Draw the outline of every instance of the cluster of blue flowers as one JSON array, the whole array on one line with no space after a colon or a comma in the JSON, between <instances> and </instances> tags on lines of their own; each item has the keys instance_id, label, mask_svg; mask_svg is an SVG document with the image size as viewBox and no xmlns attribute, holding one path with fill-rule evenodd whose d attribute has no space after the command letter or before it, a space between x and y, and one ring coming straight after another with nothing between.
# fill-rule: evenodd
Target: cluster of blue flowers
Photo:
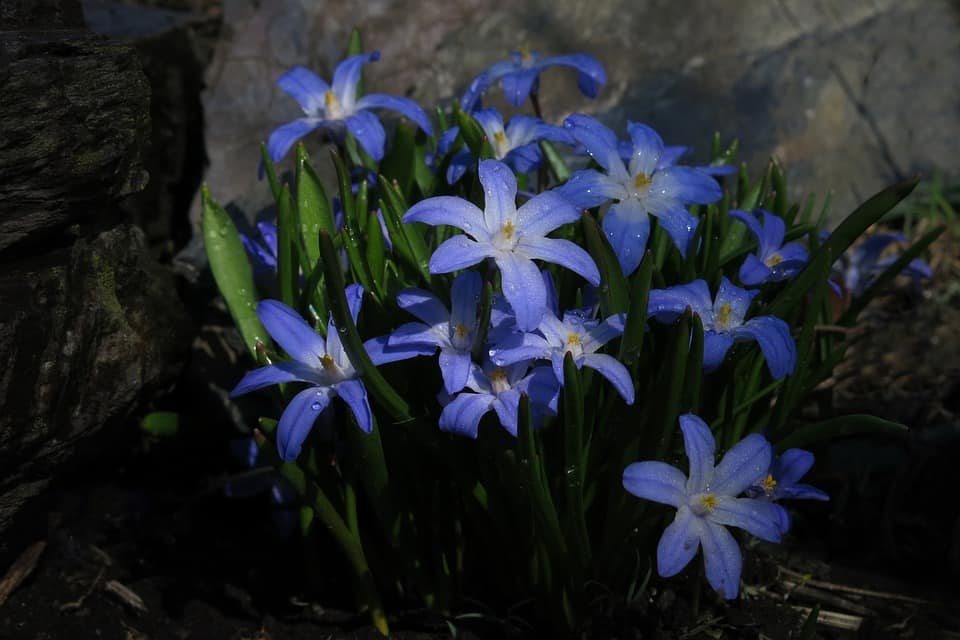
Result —
<instances>
[{"instance_id":1,"label":"cluster of blue flowers","mask_svg":"<svg viewBox=\"0 0 960 640\"><path fill-rule=\"evenodd\" d=\"M583 298L595 296L602 275L590 254L572 241L550 235L585 216L597 215L624 277L636 272L648 248L652 215L682 257L701 251L695 240L700 219L689 208L718 202L724 195L716 177L733 172L730 166L685 166L677 163L687 148L666 145L652 127L629 121L626 141L590 115L573 114L560 127L531 116L516 116L506 123L498 110L481 107L481 95L498 82L514 107L536 94L541 72L552 66L575 68L582 93L594 97L607 78L600 63L586 55L543 57L525 50L492 66L472 82L460 105L484 131L494 157L478 161L454 126L437 137L431 165L452 185L474 170L483 192L483 209L467 199L447 195L426 198L410 206L401 221L459 230L440 244L429 258L429 274L454 274L448 307L437 293L417 288L401 289L395 304L415 319L363 344L375 365L421 356L437 356L441 376L439 429L476 439L483 417L492 411L503 428L516 437L521 396L528 396L535 427L557 414L566 356L603 377L627 406L639 401L631 371L604 347L624 334L625 314L600 317L597 306L561 310L552 277L540 265L557 265L581 277ZM760 434L747 435L715 464L716 443L709 427L698 417L689 413L679 418L690 469L688 475L661 461L644 461L627 466L622 485L633 495L677 508L676 517L661 536L656 555L661 576L675 576L703 548L707 581L727 599L737 596L742 563L739 546L727 527L736 527L774 543L789 529L789 515L777 502L788 498L829 499L822 491L798 482L814 463L812 453L793 448L775 457L772 445ZM740 264L736 284L723 276L715 293L703 278L650 291L645 320L671 325L688 311L700 317L703 328L703 372L719 370L735 342L756 341L774 380L793 374L798 352L787 323L752 304L762 287L794 278L808 263L808 250L796 242L785 243L786 223L768 210L729 212L756 240L757 249ZM249 372L232 392L235 397L269 385L296 382L308 385L292 397L277 425L277 447L282 460L295 461L317 417L338 397L348 406L359 428L370 432L374 420L364 384L344 349L331 316L324 340L295 310L275 300L265 300L256 309L264 328L291 358ZM331 86L301 66L282 76L277 83L303 107L305 117L277 128L266 144L271 158L278 162L299 138L317 129L341 144L348 132L375 162L384 156L385 130L370 108L387 108L403 114L430 136L433 128L422 109L407 99L374 94L356 95L362 65L379 57L376 53L350 57L337 68ZM545 163L540 141L565 144L572 153L590 156L591 167L573 173L563 184L538 194L518 192L518 176L535 172ZM244 239L258 273L276 269L276 228L260 226L266 246ZM891 236L866 242L852 258L859 268L881 269L880 250L898 239ZM479 304L485 285L500 283L486 327ZM355 322L365 293L359 285L349 285L345 293ZM850 267L844 273L848 290L863 290ZM913 271L924 276L930 269L919 262Z\"/></svg>"}]
</instances>

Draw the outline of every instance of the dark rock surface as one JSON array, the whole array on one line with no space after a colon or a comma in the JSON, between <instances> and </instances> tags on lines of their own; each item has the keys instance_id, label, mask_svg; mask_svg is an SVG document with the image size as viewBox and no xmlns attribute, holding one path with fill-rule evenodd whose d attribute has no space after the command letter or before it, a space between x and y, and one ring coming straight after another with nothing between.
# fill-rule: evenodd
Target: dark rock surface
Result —
<instances>
[{"instance_id":1,"label":"dark rock surface","mask_svg":"<svg viewBox=\"0 0 960 640\"><path fill-rule=\"evenodd\" d=\"M508 3L497 0L466 0L450 3L424 3L413 0L368 3L224 0L224 35L208 72L204 104L207 116L206 142L211 164L205 179L221 202L235 201L254 187L259 145L277 125L301 115L296 103L274 86L274 79L294 64L305 64L327 77L342 54L351 27L361 27L367 47L382 50L382 60L369 66L367 90L411 96L426 106L459 95L475 74L524 43L546 55L580 51L593 54L605 64L610 81L595 102L578 95L572 72L552 69L542 79L542 98L547 116L555 121L576 110L594 113L621 131L627 119L649 122L661 131L668 143L695 145L701 160L713 131L741 139L742 158L759 169L772 154L785 163L796 199L807 193L835 192L834 220L859 201L899 177L936 168L956 173L955 153L950 146L960 133L960 7L950 0L916 0L830 3L799 0L730 2L702 0L688 2L615 0L588 3L564 1Z\"/></svg>"},{"instance_id":2,"label":"dark rock surface","mask_svg":"<svg viewBox=\"0 0 960 640\"><path fill-rule=\"evenodd\" d=\"M190 343L190 325L169 272L153 259L140 229L130 224L119 204L122 197L142 189L148 178L143 162L150 126L150 91L136 52L91 33L83 27L80 2L63 0L23 1L0 0L0 122L0 362L5 363L0 378L0 532L24 502L73 465L90 463L93 451L78 454L80 446L176 380Z\"/></svg>"}]
</instances>

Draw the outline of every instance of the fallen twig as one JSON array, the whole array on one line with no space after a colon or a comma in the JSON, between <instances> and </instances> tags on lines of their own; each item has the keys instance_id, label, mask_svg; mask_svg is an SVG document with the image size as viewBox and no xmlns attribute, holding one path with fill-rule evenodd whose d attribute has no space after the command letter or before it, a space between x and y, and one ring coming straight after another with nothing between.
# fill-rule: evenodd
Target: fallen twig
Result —
<instances>
[{"instance_id":1,"label":"fallen twig","mask_svg":"<svg viewBox=\"0 0 960 640\"><path fill-rule=\"evenodd\" d=\"M118 598L125 604L138 612L143 613L147 613L147 608L141 597L130 589L121 583L115 580L110 580L104 585L104 589Z\"/></svg>"},{"instance_id":2,"label":"fallen twig","mask_svg":"<svg viewBox=\"0 0 960 640\"><path fill-rule=\"evenodd\" d=\"M0 607L4 604L8 598L16 589L34 570L46 546L46 541L38 541L29 546L15 561L11 566L0 582Z\"/></svg>"}]
</instances>

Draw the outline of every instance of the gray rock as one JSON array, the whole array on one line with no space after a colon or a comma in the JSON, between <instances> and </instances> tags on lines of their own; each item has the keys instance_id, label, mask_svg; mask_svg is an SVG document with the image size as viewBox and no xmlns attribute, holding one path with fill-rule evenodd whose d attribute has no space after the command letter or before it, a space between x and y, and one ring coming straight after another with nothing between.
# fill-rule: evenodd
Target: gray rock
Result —
<instances>
[{"instance_id":1,"label":"gray rock","mask_svg":"<svg viewBox=\"0 0 960 640\"><path fill-rule=\"evenodd\" d=\"M225 36L208 71L204 103L207 119L206 141L211 164L206 178L214 194L223 202L234 201L254 187L259 145L277 125L299 116L298 105L275 87L274 79L294 64L304 64L329 77L353 25L361 28L368 47L382 50L383 58L369 68L367 90L412 96L426 106L458 95L475 74L524 43L546 55L579 51L595 55L606 65L610 81L595 102L578 94L572 72L552 69L542 78L542 97L547 117L557 120L574 111L592 112L622 132L627 119L648 122L660 130L669 144L693 144L702 160L713 131L741 139L742 158L759 170L772 154L786 165L795 198L835 191L834 217L842 216L857 202L897 178L930 169L954 170L956 153L949 146L960 134L960 10L950 0L880 0L842 3L800 0L725 2L721 0L693 0L689 2L617 0L587 3L564 0L509 3L492 0L437 4L403 0L364 3L225 0ZM491 104L504 105L494 89Z\"/></svg>"},{"instance_id":2,"label":"gray rock","mask_svg":"<svg viewBox=\"0 0 960 640\"><path fill-rule=\"evenodd\" d=\"M0 471L0 531L26 498L38 493L74 453L78 443L96 433L111 421L125 417L142 399L167 387L175 378L189 346L189 327L170 275L149 257L142 232L135 226L121 225L29 260L6 266L0 275L0 358L6 364L0 378Z\"/></svg>"}]
</instances>

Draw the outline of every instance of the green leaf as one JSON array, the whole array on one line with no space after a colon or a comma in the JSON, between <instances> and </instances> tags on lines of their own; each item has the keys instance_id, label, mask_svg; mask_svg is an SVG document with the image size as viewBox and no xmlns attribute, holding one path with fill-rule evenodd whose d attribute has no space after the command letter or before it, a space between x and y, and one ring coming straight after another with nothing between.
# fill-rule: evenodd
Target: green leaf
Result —
<instances>
[{"instance_id":1,"label":"green leaf","mask_svg":"<svg viewBox=\"0 0 960 640\"><path fill-rule=\"evenodd\" d=\"M408 256L401 254L418 273L426 284L430 284L431 276L429 269L429 253L424 239L426 235L427 226L421 223L402 223L402 217L408 209L406 202L398 186L381 176L380 183L382 193L384 197L381 201L382 208L392 237L395 235L402 238L402 245L408 248Z\"/></svg>"},{"instance_id":2,"label":"green leaf","mask_svg":"<svg viewBox=\"0 0 960 640\"><path fill-rule=\"evenodd\" d=\"M346 57L364 54L364 49L361 34L358 28L354 28L351 32L346 52ZM361 70L361 75L356 87L356 93L357 99L364 94L364 75Z\"/></svg>"},{"instance_id":3,"label":"green leaf","mask_svg":"<svg viewBox=\"0 0 960 640\"><path fill-rule=\"evenodd\" d=\"M260 147L261 153L261 160L265 174L267 178L271 193L275 201L279 198L280 190L280 185L276 176L274 164L270 157L265 143L261 143Z\"/></svg>"},{"instance_id":4,"label":"green leaf","mask_svg":"<svg viewBox=\"0 0 960 640\"><path fill-rule=\"evenodd\" d=\"M412 189L415 183L416 148L414 128L402 122L397 124L392 144L380 166L380 172L384 175L390 176L403 194L408 201L412 195Z\"/></svg>"},{"instance_id":5,"label":"green leaf","mask_svg":"<svg viewBox=\"0 0 960 640\"><path fill-rule=\"evenodd\" d=\"M547 164L556 182L564 182L569 178L571 173L569 168L563 158L559 153L551 142L546 140L540 140L539 145L547 162Z\"/></svg>"},{"instance_id":6,"label":"green leaf","mask_svg":"<svg viewBox=\"0 0 960 640\"><path fill-rule=\"evenodd\" d=\"M383 300L387 294L384 286L385 270L385 245L379 221L375 212L370 212L367 227L366 259L377 294Z\"/></svg>"},{"instance_id":7,"label":"green leaf","mask_svg":"<svg viewBox=\"0 0 960 640\"><path fill-rule=\"evenodd\" d=\"M800 631L799 640L816 640L816 625L819 617L820 607L820 603L816 603L811 610L804 622Z\"/></svg>"},{"instance_id":8,"label":"green leaf","mask_svg":"<svg viewBox=\"0 0 960 640\"><path fill-rule=\"evenodd\" d=\"M601 314L605 318L613 314L626 312L629 308L628 287L619 262L611 246L596 220L590 214L583 214L582 219L583 228L588 250L598 266L601 277L601 283L598 291L600 302Z\"/></svg>"},{"instance_id":9,"label":"green leaf","mask_svg":"<svg viewBox=\"0 0 960 640\"><path fill-rule=\"evenodd\" d=\"M179 421L180 417L178 413L169 411L157 411L150 413L143 417L140 424L140 429L151 435L159 437L168 437L175 436L179 430Z\"/></svg>"},{"instance_id":10,"label":"green leaf","mask_svg":"<svg viewBox=\"0 0 960 640\"><path fill-rule=\"evenodd\" d=\"M375 289L360 247L360 234L358 220L358 214L348 171L341 157L335 150L331 153L338 176L341 202L344 210L343 223L343 229L340 235L345 249L350 267L355 279L363 286L366 291L379 295Z\"/></svg>"},{"instance_id":11,"label":"green leaf","mask_svg":"<svg viewBox=\"0 0 960 640\"><path fill-rule=\"evenodd\" d=\"M630 297L630 302L620 348L620 360L626 364L631 365L638 361L643 345L647 326L648 301L654 264L652 252L648 250L645 255L638 269L632 277Z\"/></svg>"},{"instance_id":12,"label":"green leaf","mask_svg":"<svg viewBox=\"0 0 960 640\"><path fill-rule=\"evenodd\" d=\"M283 184L278 202L277 213L278 224L277 249L277 272L280 297L281 301L288 306L295 307L298 301L300 264L298 252L297 235L298 225L296 211L293 206L288 185Z\"/></svg>"},{"instance_id":13,"label":"green leaf","mask_svg":"<svg viewBox=\"0 0 960 640\"><path fill-rule=\"evenodd\" d=\"M780 292L768 308L768 313L784 318L803 298L813 286L826 286L821 277L825 263L829 266L869 227L905 197L916 187L918 179L914 178L893 185L881 191L862 204L841 223L811 258L806 268Z\"/></svg>"},{"instance_id":14,"label":"green leaf","mask_svg":"<svg viewBox=\"0 0 960 640\"><path fill-rule=\"evenodd\" d=\"M297 195L297 208L300 225L300 233L304 251L301 265L305 274L311 273L316 266L319 259L319 231L324 230L332 236L336 234L336 225L330 201L322 184L311 164L305 147L301 142L297 147L296 183Z\"/></svg>"},{"instance_id":15,"label":"green leaf","mask_svg":"<svg viewBox=\"0 0 960 640\"><path fill-rule=\"evenodd\" d=\"M584 427L584 395L579 371L576 366L572 353L568 351L564 356L563 408L565 424L563 435L564 441L564 475L568 515L568 530L572 548L581 569L585 571L590 565L591 552L583 499L583 488L585 472L584 465L585 458L583 437Z\"/></svg>"},{"instance_id":16,"label":"green leaf","mask_svg":"<svg viewBox=\"0 0 960 640\"><path fill-rule=\"evenodd\" d=\"M205 184L202 191L202 210L201 225L205 249L213 276L248 350L255 359L257 342L269 344L269 338L256 313L257 300L252 269L238 232L229 215L211 197Z\"/></svg>"},{"instance_id":17,"label":"green leaf","mask_svg":"<svg viewBox=\"0 0 960 640\"><path fill-rule=\"evenodd\" d=\"M901 434L908 430L908 426L865 414L855 414L839 417L813 424L801 426L775 443L779 450L785 450L790 448L805 447L818 442L844 437L863 434L878 435Z\"/></svg>"},{"instance_id":18,"label":"green leaf","mask_svg":"<svg viewBox=\"0 0 960 640\"><path fill-rule=\"evenodd\" d=\"M687 362L684 388L681 403L681 411L697 413L699 409L700 396L703 373L704 335L703 323L699 315L693 315L691 319L691 326L692 330Z\"/></svg>"},{"instance_id":19,"label":"green leaf","mask_svg":"<svg viewBox=\"0 0 960 640\"><path fill-rule=\"evenodd\" d=\"M491 144L479 123L469 114L463 111L459 107L455 107L454 114L459 127L460 135L472 153L478 158L483 159L487 159L495 157L492 150Z\"/></svg>"},{"instance_id":20,"label":"green leaf","mask_svg":"<svg viewBox=\"0 0 960 640\"><path fill-rule=\"evenodd\" d=\"M399 394L386 380L374 365L365 349L357 328L351 317L345 295L345 283L332 240L328 234L321 232L320 237L321 256L325 271L327 295L331 311L345 349L358 375L364 379L367 389L377 402L386 409L397 422L405 422L411 419L408 405Z\"/></svg>"}]
</instances>

